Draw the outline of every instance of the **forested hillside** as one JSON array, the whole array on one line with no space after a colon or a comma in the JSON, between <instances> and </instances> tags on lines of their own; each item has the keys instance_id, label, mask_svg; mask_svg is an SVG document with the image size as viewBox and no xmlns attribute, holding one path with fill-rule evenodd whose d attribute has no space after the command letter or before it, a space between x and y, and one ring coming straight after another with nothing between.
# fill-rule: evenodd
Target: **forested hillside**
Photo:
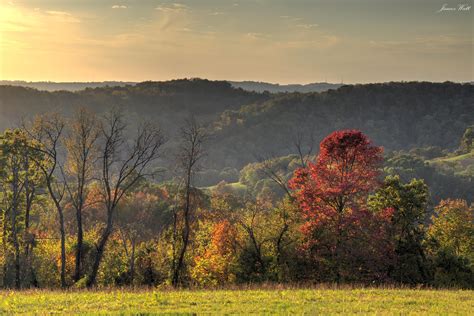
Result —
<instances>
[{"instance_id":1,"label":"forested hillside","mask_svg":"<svg viewBox=\"0 0 474 316\"><path fill-rule=\"evenodd\" d=\"M474 122L474 86L469 84L439 83L394 83L346 86L328 92L303 94L296 93L275 95L266 102L244 106L236 111L226 111L214 125L215 139L216 144L210 156L214 165L238 166L255 160L255 156L280 156L292 153L295 135L313 133L313 139L320 140L331 131L348 128L356 128L362 130L373 139L374 143L383 145L386 151L431 146L439 146L443 148L452 149L456 147L466 128Z\"/></svg>"},{"instance_id":2,"label":"forested hillside","mask_svg":"<svg viewBox=\"0 0 474 316\"><path fill-rule=\"evenodd\" d=\"M28 119L37 114L54 111L70 116L80 107L84 106L97 113L102 113L116 106L123 107L132 124L144 119L160 124L169 140L167 155L172 156L177 146L174 137L185 120L192 116L207 127L209 136L212 140L203 163L203 169L199 174L197 180L200 186L212 186L224 180L229 183L239 181L240 170L248 164L267 158L280 157L296 153L295 140L299 142L300 149L306 152L311 145L314 149L325 135L337 129L356 128L365 132L388 153L394 150L406 150L436 146L448 151L456 148L465 129L474 122L474 86L469 84L441 83L393 83L347 86L321 93L283 93L277 94L250 92L234 88L226 81L190 80L185 79L163 82L145 82L134 85L110 87L90 88L76 92L61 91L53 92L39 91L31 88L8 86L0 86L0 128L15 127L23 119Z\"/></svg>"},{"instance_id":3,"label":"forested hillside","mask_svg":"<svg viewBox=\"0 0 474 316\"><path fill-rule=\"evenodd\" d=\"M262 101L271 97L266 94L260 94L232 88L230 84L224 81L192 80L175 80L164 82L144 82L139 84L120 87L113 87L91 88L76 92L60 91L54 92L40 91L30 88L10 86L0 86L0 127L5 128L17 123L19 119L50 111L57 111L70 116L79 107L84 106L98 113L102 113L114 106L123 107L128 114L137 118L144 118L158 122L170 133L187 118L192 115L204 123L218 116L223 111L233 109L239 109L241 105Z\"/></svg>"},{"instance_id":4,"label":"forested hillside","mask_svg":"<svg viewBox=\"0 0 474 316\"><path fill-rule=\"evenodd\" d=\"M177 127L192 115L200 122L208 125L213 144L206 159L208 168L219 170L227 167L238 169L262 156L281 156L294 153L293 143L296 136L302 133L306 135L311 134L314 141L318 142L327 134L337 129L354 128L362 130L387 151L430 146L439 146L446 149L455 149L465 129L474 122L474 86L469 84L413 82L344 86L338 89L320 93L288 93L274 94L250 92L234 88L227 81L189 80L184 79L165 82L144 82L133 86L93 88L77 92L46 92L22 87L0 86L0 129L13 126L22 118L27 118L48 111L58 111L69 115L81 105L100 113L114 106L123 106L129 116L155 121L162 125L171 141Z\"/></svg>"}]
</instances>

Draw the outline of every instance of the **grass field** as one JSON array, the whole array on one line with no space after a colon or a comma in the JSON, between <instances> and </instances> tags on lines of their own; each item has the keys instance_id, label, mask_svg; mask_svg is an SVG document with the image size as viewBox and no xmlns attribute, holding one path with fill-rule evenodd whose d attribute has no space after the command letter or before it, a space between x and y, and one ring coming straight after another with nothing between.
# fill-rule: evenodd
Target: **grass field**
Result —
<instances>
[{"instance_id":1,"label":"grass field","mask_svg":"<svg viewBox=\"0 0 474 316\"><path fill-rule=\"evenodd\" d=\"M180 314L302 314L308 315L323 314L352 314L357 313L398 315L403 314L474 315L474 291L450 290L381 289L368 289L277 289L259 290L171 291L145 290L131 291L127 290L93 291L20 291L0 291L0 314L50 314L54 313L73 314Z\"/></svg>"}]
</instances>

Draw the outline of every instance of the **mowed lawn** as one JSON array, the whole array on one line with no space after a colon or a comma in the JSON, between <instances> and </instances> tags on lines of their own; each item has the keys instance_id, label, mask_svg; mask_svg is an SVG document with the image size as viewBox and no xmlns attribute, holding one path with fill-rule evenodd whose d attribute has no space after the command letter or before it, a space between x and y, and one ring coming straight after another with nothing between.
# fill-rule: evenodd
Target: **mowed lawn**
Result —
<instances>
[{"instance_id":1,"label":"mowed lawn","mask_svg":"<svg viewBox=\"0 0 474 316\"><path fill-rule=\"evenodd\" d=\"M64 291L0 291L0 314L50 314L54 313L73 314L194 314L303 314L307 315L324 314L350 314L359 313L400 315L401 314L443 314L474 315L474 291L452 290L381 289L372 289L280 289L266 290L204 290L160 291L156 290Z\"/></svg>"}]
</instances>

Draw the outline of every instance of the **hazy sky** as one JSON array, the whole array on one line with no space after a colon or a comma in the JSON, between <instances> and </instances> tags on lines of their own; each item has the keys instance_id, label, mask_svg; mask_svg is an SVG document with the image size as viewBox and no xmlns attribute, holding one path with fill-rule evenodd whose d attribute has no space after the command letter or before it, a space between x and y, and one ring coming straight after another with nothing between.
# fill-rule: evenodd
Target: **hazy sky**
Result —
<instances>
[{"instance_id":1,"label":"hazy sky","mask_svg":"<svg viewBox=\"0 0 474 316\"><path fill-rule=\"evenodd\" d=\"M213 79L254 80L285 83L325 81L334 82L371 82L411 80L446 81L472 81L474 72L473 51L473 15L472 0L359 0L285 0L181 0L176 2L152 0L0 0L0 79L67 81L94 81L113 80L134 81L197 77ZM467 4L463 10L437 12L444 6L457 9L461 3Z\"/></svg>"}]
</instances>

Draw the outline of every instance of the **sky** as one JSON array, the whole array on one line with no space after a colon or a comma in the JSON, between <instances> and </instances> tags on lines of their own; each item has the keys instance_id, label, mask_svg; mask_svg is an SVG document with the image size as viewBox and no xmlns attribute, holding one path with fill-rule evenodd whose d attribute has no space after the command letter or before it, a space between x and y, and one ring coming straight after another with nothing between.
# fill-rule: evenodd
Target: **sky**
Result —
<instances>
[{"instance_id":1,"label":"sky","mask_svg":"<svg viewBox=\"0 0 474 316\"><path fill-rule=\"evenodd\" d=\"M251 80L281 83L338 82L355 83L422 80L466 82L474 80L473 33L474 25L472 0L205 0L182 0L176 1L136 0L0 0L0 80L52 81L139 81L197 77L218 80Z\"/></svg>"}]
</instances>

